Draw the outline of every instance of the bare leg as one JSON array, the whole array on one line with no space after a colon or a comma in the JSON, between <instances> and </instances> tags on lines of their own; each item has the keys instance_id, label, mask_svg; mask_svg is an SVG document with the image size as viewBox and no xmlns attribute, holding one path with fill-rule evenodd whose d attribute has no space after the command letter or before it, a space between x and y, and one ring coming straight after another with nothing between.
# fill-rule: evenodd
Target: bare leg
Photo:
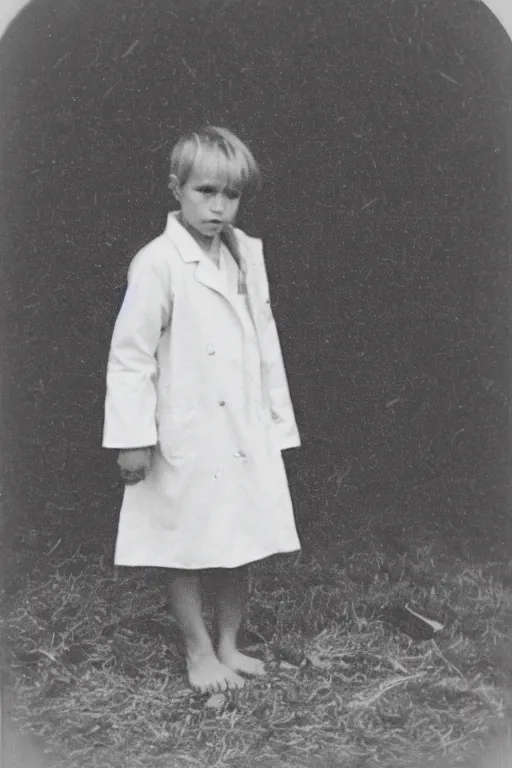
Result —
<instances>
[{"instance_id":1,"label":"bare leg","mask_svg":"<svg viewBox=\"0 0 512 768\"><path fill-rule=\"evenodd\" d=\"M232 670L221 663L216 656L202 614L202 606L200 580L199 571L173 570L169 590L173 614L177 621L183 636L185 645L187 666L189 682L192 687L203 692L209 691L213 692L242 687L244 683L243 679Z\"/></svg>"},{"instance_id":2,"label":"bare leg","mask_svg":"<svg viewBox=\"0 0 512 768\"><path fill-rule=\"evenodd\" d=\"M257 659L247 656L239 651L236 644L238 631L240 627L247 599L248 587L248 568L246 566L235 569L220 569L215 571L215 575L218 641L217 656L222 663L234 671L249 675L265 675L265 668L263 662Z\"/></svg>"}]
</instances>

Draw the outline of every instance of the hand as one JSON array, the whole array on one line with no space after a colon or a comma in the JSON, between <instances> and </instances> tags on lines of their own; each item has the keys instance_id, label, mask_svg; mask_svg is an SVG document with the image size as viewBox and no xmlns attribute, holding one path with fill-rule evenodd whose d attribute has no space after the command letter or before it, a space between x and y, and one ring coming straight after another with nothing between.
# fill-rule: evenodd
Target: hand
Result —
<instances>
[{"instance_id":1,"label":"hand","mask_svg":"<svg viewBox=\"0 0 512 768\"><path fill-rule=\"evenodd\" d=\"M120 468L121 479L128 485L136 484L144 479L151 465L152 452L152 448L136 448L134 449L124 449L120 450L117 463Z\"/></svg>"}]
</instances>

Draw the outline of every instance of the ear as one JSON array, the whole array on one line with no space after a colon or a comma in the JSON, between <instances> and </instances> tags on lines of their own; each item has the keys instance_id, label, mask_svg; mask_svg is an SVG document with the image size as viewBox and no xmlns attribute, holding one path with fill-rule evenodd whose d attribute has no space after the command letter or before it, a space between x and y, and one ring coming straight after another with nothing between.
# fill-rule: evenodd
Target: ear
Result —
<instances>
[{"instance_id":1,"label":"ear","mask_svg":"<svg viewBox=\"0 0 512 768\"><path fill-rule=\"evenodd\" d=\"M171 174L169 179L169 183L168 187L172 192L176 200L179 201L181 194L181 189L178 178L175 174Z\"/></svg>"}]
</instances>

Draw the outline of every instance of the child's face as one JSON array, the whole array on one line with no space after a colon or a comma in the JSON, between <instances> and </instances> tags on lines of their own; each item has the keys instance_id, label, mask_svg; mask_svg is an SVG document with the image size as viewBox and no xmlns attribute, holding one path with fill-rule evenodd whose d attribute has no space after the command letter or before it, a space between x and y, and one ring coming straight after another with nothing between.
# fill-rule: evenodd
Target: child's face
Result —
<instances>
[{"instance_id":1,"label":"child's face","mask_svg":"<svg viewBox=\"0 0 512 768\"><path fill-rule=\"evenodd\" d=\"M226 225L234 223L240 202L240 192L225 186L214 174L207 171L194 170L188 179L181 187L175 184L175 195L181 206L181 211L186 223L204 237L208 239L212 239L219 235Z\"/></svg>"}]
</instances>

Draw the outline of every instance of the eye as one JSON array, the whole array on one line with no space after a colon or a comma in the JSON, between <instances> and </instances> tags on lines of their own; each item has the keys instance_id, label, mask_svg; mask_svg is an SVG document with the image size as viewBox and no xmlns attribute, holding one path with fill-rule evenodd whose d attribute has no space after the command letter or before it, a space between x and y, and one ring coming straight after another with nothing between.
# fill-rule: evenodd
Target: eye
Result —
<instances>
[{"instance_id":1,"label":"eye","mask_svg":"<svg viewBox=\"0 0 512 768\"><path fill-rule=\"evenodd\" d=\"M207 194L208 195L213 194L216 192L215 188L211 186L206 185L198 188L198 191L203 194Z\"/></svg>"},{"instance_id":2,"label":"eye","mask_svg":"<svg viewBox=\"0 0 512 768\"><path fill-rule=\"evenodd\" d=\"M225 193L226 197L230 200L235 200L240 198L241 194L238 190L229 189L225 191Z\"/></svg>"}]
</instances>

